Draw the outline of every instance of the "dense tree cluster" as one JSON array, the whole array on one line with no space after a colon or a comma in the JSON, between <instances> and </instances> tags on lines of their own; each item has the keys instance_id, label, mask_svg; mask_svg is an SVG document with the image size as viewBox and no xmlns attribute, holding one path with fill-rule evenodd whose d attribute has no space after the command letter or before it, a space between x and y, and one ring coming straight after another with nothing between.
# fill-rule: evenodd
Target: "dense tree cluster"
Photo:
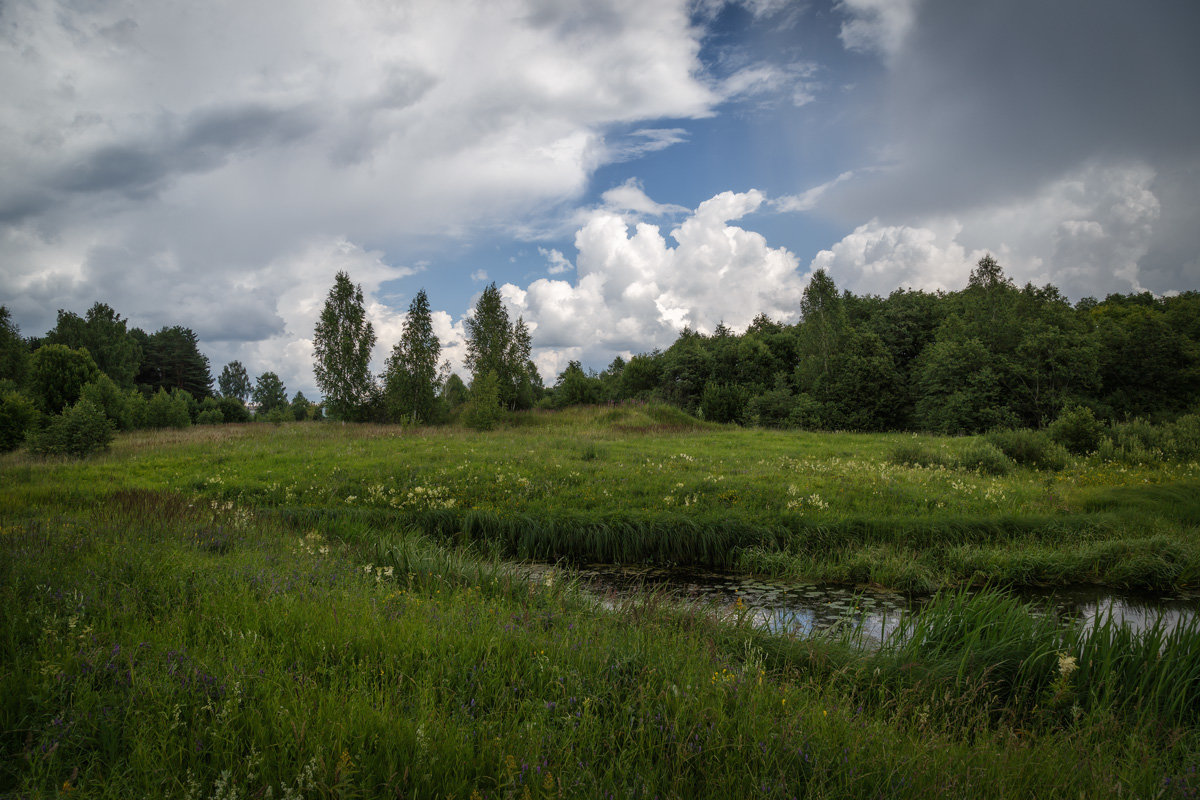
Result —
<instances>
[{"instance_id":1,"label":"dense tree cluster","mask_svg":"<svg viewBox=\"0 0 1200 800\"><path fill-rule=\"evenodd\" d=\"M8 310L0 306L0 451L12 450L26 441L35 453L81 455L107 446L114 431L250 421L251 416L245 402L255 391L243 366L235 361L225 367L220 379L221 396L214 395L208 358L199 351L197 333L183 326L167 326L154 333L127 327L126 321L106 304L96 303L82 316L60 309L55 327L44 336L23 339ZM270 410L286 418L320 418L321 408L299 396L289 405L278 378L268 371L257 382L277 391L263 393Z\"/></svg>"},{"instance_id":2,"label":"dense tree cluster","mask_svg":"<svg viewBox=\"0 0 1200 800\"><path fill-rule=\"evenodd\" d=\"M740 337L721 325L710 337L685 329L668 349L615 360L604 372L585 375L575 361L561 374L546 403L555 407L581 402L651 399L669 402L711 420L776 427L863 430L919 429L946 433L973 433L998 427L1044 427L1067 407L1082 405L1102 420L1173 416L1188 409L1200 392L1200 292L1157 298L1147 293L1083 300L1073 306L1054 286L1014 285L991 256L981 259L963 290L949 293L897 290L886 298L839 292L829 276L819 270L804 293L796 325L782 325L760 315Z\"/></svg>"}]
</instances>

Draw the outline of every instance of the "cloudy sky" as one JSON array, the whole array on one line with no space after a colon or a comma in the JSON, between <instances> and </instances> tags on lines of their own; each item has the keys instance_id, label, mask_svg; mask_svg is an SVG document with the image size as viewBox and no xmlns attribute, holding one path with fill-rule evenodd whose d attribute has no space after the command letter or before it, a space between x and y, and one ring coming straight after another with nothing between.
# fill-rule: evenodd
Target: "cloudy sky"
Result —
<instances>
[{"instance_id":1,"label":"cloudy sky","mask_svg":"<svg viewBox=\"0 0 1200 800\"><path fill-rule=\"evenodd\" d=\"M991 251L1018 282L1055 283L1072 299L1131 291L1169 292L1200 288L1200 254L1193 234L1200 217L1200 7L1192 0L739 0L208 0L0 0L0 298L27 336L47 331L60 308L81 312L101 300L147 331L178 323L195 329L216 373L235 357L254 375L274 369L290 389L317 396L311 369L311 331L338 269L363 286L378 335L377 369L400 334L404 312L416 291L427 290L446 355L461 364L463 316L492 281L533 331L535 357L548 384L572 357L598 370L618 355L668 346L682 326L742 328L758 313L791 322L812 269L826 268L841 289L884 295L898 287L957 290L980 255Z\"/></svg>"}]
</instances>

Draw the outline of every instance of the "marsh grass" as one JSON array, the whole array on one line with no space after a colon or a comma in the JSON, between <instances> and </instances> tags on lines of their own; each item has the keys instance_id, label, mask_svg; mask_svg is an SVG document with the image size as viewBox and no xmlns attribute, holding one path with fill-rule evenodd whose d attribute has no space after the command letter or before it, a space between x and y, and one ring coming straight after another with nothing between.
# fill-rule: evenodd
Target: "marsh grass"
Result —
<instances>
[{"instance_id":1,"label":"marsh grass","mask_svg":"<svg viewBox=\"0 0 1200 800\"><path fill-rule=\"evenodd\" d=\"M462 429L329 424L231 425L121 435L108 453L78 463L14 454L0 459L6 478L0 500L15 508L28 504L87 504L106 497L114 488L176 491L193 498L271 513L293 526L321 523L416 528L441 544L470 545L508 557L711 565L840 582L867 582L918 592L965 584L1046 585L1083 582L1172 591L1200 582L1200 544L1193 532L1200 521L1200 464L1170 460L1134 465L1097 456L1069 459L1058 472L1014 465L985 439L881 434L823 434L739 429L705 424L667 407L623 406L515 415L499 429L484 435ZM1050 440L1017 434L1027 451Z\"/></svg>"},{"instance_id":2,"label":"marsh grass","mask_svg":"<svg viewBox=\"0 0 1200 800\"><path fill-rule=\"evenodd\" d=\"M1053 797L1187 795L1196 789L1199 633L1194 625L1135 637L1106 620L1090 631L1065 631L1000 593L947 595L914 620L882 651L864 651L851 633L795 640L756 629L745 614L722 623L708 608L679 608L654 595L600 605L575 592L566 566L533 583L517 577L492 550L448 543L398 524L379 526L359 512L306 520L178 492L116 487L87 506L29 504L0 512L0 643L0 793L22 796L221 798L406 796L413 797ZM1064 677L1063 654L1077 659Z\"/></svg>"}]
</instances>

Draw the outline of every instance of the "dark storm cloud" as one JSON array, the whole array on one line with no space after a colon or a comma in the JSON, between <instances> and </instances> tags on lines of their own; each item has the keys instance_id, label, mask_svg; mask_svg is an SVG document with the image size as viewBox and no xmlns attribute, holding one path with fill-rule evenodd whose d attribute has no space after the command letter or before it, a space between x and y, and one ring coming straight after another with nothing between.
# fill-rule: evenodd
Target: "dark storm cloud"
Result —
<instances>
[{"instance_id":1,"label":"dark storm cloud","mask_svg":"<svg viewBox=\"0 0 1200 800\"><path fill-rule=\"evenodd\" d=\"M219 167L232 157L263 145L279 146L301 139L317 127L316 116L306 109L278 109L260 105L251 104L235 107L210 109L192 114L179 126L177 130L130 142L109 144L90 151L63 171L52 186L68 194L114 191L136 198L150 196L161 190L171 179L181 174L203 172Z\"/></svg>"},{"instance_id":2,"label":"dark storm cloud","mask_svg":"<svg viewBox=\"0 0 1200 800\"><path fill-rule=\"evenodd\" d=\"M1195 77L1200 74L1200 50L1193 41L1200 30L1200 5L1193 2L1102 0L1012 0L1002 3L931 0L918 4L911 32L891 59L878 105L881 152L898 167L876 180L839 188L834 194L841 209L857 217L943 211L1017 197L1090 161L1139 160L1161 172L1199 152L1200 106Z\"/></svg>"}]
</instances>

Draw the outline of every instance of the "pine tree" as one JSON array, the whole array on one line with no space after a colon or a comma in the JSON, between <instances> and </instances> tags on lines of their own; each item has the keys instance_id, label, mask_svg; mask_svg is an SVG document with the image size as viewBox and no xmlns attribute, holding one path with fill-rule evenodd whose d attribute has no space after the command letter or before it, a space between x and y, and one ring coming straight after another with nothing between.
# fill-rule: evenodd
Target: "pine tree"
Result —
<instances>
[{"instance_id":1,"label":"pine tree","mask_svg":"<svg viewBox=\"0 0 1200 800\"><path fill-rule=\"evenodd\" d=\"M423 289L417 293L409 307L401 340L394 346L385 371L385 393L389 414L393 419L427 423L434 420L442 378L439 372L440 343L434 331L427 295Z\"/></svg>"},{"instance_id":2,"label":"pine tree","mask_svg":"<svg viewBox=\"0 0 1200 800\"><path fill-rule=\"evenodd\" d=\"M361 287L352 284L347 273L338 271L315 330L314 341L314 374L325 399L325 406L334 418L342 420L358 419L364 415L375 389L369 366L371 352L376 340L373 325L367 320Z\"/></svg>"}]
</instances>

